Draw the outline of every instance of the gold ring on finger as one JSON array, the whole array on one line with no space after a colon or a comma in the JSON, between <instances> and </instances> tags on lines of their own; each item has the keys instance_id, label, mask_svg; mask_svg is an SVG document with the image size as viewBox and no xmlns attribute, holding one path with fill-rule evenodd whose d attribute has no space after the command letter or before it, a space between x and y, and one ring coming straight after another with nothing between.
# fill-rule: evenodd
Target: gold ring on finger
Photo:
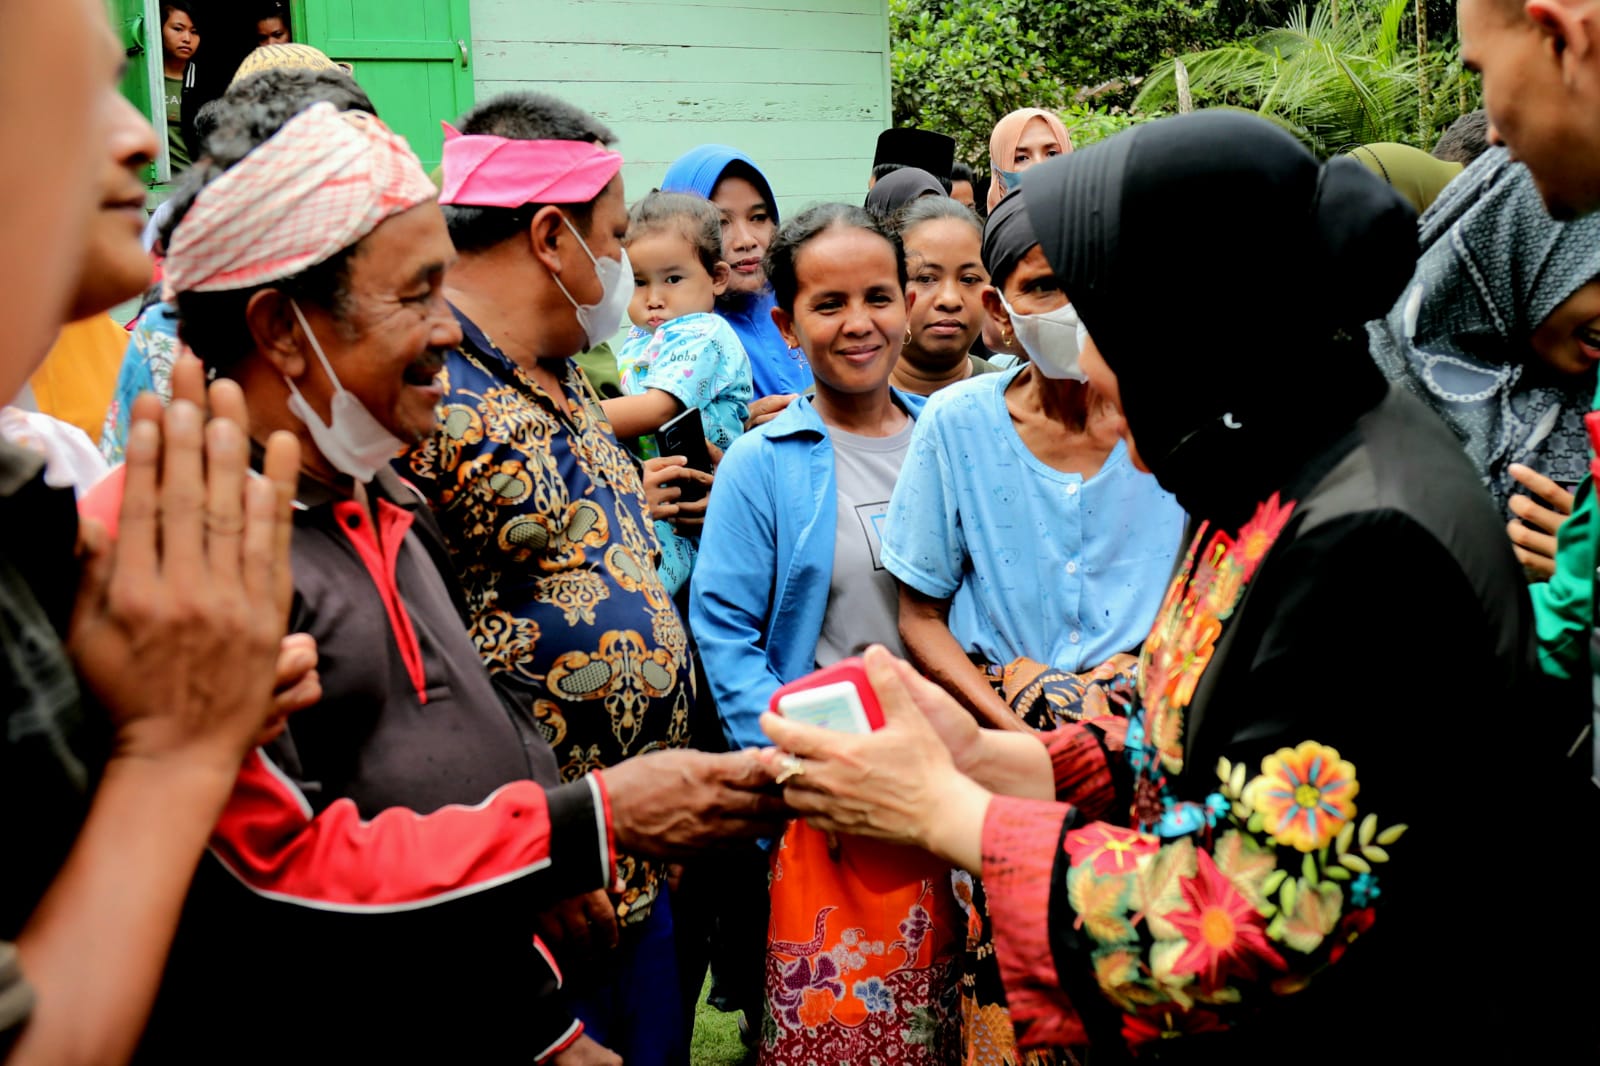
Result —
<instances>
[{"instance_id":1,"label":"gold ring on finger","mask_svg":"<svg viewBox=\"0 0 1600 1066\"><path fill-rule=\"evenodd\" d=\"M782 785L792 778L804 775L806 769L803 760L791 754L785 754L778 761L780 769L775 778L776 783Z\"/></svg>"}]
</instances>

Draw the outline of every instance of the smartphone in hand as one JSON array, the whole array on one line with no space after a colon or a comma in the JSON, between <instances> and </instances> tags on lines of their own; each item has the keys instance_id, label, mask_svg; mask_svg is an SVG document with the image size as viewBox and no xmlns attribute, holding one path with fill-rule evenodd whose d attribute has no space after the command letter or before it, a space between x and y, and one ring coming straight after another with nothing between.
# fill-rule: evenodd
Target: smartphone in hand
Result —
<instances>
[{"instance_id":1,"label":"smartphone in hand","mask_svg":"<svg viewBox=\"0 0 1600 1066\"><path fill-rule=\"evenodd\" d=\"M686 458L688 467L707 473L714 472L708 448L700 409L687 406L682 412L661 426L657 433L657 446L661 455L680 455ZM698 481L680 479L676 482L680 490L680 502L696 502L706 495L708 487Z\"/></svg>"},{"instance_id":2,"label":"smartphone in hand","mask_svg":"<svg viewBox=\"0 0 1600 1066\"><path fill-rule=\"evenodd\" d=\"M830 729L864 734L883 727L884 719L878 699L868 680L862 659L851 657L784 686L776 691L769 702L769 710L793 720Z\"/></svg>"}]
</instances>

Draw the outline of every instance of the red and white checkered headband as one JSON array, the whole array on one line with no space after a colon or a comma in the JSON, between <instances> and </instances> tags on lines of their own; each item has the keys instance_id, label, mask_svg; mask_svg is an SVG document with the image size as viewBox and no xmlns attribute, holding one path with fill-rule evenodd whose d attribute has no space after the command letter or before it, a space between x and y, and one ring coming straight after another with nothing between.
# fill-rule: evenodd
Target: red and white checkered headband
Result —
<instances>
[{"instance_id":1,"label":"red and white checkered headband","mask_svg":"<svg viewBox=\"0 0 1600 1066\"><path fill-rule=\"evenodd\" d=\"M338 112L331 103L319 102L301 113L200 192L174 234L165 261L165 291L169 300L175 293L237 290L293 276L356 243L386 219L437 196L437 190L404 140L373 116L362 112Z\"/></svg>"}]
</instances>

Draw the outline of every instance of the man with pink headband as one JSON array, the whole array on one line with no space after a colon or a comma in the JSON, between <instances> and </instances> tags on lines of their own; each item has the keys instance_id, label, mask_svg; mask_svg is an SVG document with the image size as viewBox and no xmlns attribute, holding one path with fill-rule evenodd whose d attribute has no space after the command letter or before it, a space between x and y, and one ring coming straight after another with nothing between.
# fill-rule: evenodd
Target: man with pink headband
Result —
<instances>
[{"instance_id":1,"label":"man with pink headband","mask_svg":"<svg viewBox=\"0 0 1600 1066\"><path fill-rule=\"evenodd\" d=\"M612 338L623 322L635 281L620 243L627 224L619 154L606 148L613 135L590 115L559 100L533 94L508 94L477 105L446 137L441 202L460 259L444 284L464 341L445 361L440 426L395 466L426 495L441 526L473 620L472 636L489 670L530 710L568 782L642 752L687 746L695 689L686 631L657 574L658 546L635 462L616 440L574 355ZM633 1066L684 1061L687 1051L665 867L635 852L620 857L621 885L606 908L567 922L568 942L556 954L568 968L566 992L591 1034Z\"/></svg>"},{"instance_id":2,"label":"man with pink headband","mask_svg":"<svg viewBox=\"0 0 1600 1066\"><path fill-rule=\"evenodd\" d=\"M659 854L697 848L717 835L768 832L775 801L753 791L769 779L734 759L681 751L631 761L562 785L528 707L503 698L468 639L444 544L419 496L389 469L390 456L433 433L441 389L434 377L462 332L443 297L443 274L455 257L431 185L407 145L373 116L317 103L285 120L282 109L241 102L223 120L174 209L166 274L180 316L180 335L212 371L241 385L255 431L290 431L303 447L292 548L295 598L288 628L317 640L322 700L288 719L283 735L248 755L195 882L142 1055L149 1062L371 1059L525 1063L576 1050L582 1029L552 1012L547 994L560 977L535 933L540 909L613 882L616 847ZM587 1062L615 1060L586 1037Z\"/></svg>"}]
</instances>

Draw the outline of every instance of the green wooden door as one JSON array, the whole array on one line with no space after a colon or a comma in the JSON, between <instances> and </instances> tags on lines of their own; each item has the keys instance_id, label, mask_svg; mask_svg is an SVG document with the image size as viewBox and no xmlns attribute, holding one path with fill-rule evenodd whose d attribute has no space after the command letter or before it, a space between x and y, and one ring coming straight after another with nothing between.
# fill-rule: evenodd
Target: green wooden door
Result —
<instances>
[{"instance_id":1,"label":"green wooden door","mask_svg":"<svg viewBox=\"0 0 1600 1066\"><path fill-rule=\"evenodd\" d=\"M335 60L352 64L354 77L372 99L385 123L408 140L428 170L442 159L441 120L453 121L473 103L469 0L294 0L291 12L297 40L318 47Z\"/></svg>"},{"instance_id":2,"label":"green wooden door","mask_svg":"<svg viewBox=\"0 0 1600 1066\"><path fill-rule=\"evenodd\" d=\"M105 0L111 24L125 50L126 66L121 85L122 94L155 126L161 148L160 156L145 168L145 182L152 185L169 180L170 174L167 150L159 0Z\"/></svg>"}]
</instances>

